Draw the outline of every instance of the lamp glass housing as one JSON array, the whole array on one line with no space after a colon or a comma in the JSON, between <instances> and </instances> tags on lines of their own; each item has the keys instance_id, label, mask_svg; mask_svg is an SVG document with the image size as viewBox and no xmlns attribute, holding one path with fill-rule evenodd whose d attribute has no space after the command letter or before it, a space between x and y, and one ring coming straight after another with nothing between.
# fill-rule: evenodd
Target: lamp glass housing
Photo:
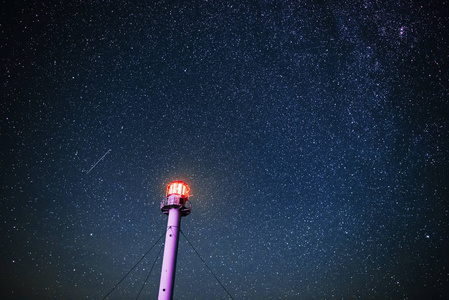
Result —
<instances>
[{"instance_id":1,"label":"lamp glass housing","mask_svg":"<svg viewBox=\"0 0 449 300\"><path fill-rule=\"evenodd\" d=\"M167 197L174 194L178 195L182 198L189 198L190 189L188 185L185 182L181 181L173 181L175 182L171 182L167 187Z\"/></svg>"}]
</instances>

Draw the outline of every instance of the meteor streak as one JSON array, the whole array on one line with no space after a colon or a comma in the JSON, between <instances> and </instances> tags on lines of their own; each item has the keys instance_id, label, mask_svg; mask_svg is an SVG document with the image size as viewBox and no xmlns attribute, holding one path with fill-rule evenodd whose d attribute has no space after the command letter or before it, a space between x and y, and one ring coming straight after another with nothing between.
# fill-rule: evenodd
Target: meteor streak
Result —
<instances>
[{"instance_id":1,"label":"meteor streak","mask_svg":"<svg viewBox=\"0 0 449 300\"><path fill-rule=\"evenodd\" d=\"M87 174L89 174L91 170L95 168L99 162L103 160L106 155L112 150L110 149L94 164L86 173Z\"/></svg>"}]
</instances>

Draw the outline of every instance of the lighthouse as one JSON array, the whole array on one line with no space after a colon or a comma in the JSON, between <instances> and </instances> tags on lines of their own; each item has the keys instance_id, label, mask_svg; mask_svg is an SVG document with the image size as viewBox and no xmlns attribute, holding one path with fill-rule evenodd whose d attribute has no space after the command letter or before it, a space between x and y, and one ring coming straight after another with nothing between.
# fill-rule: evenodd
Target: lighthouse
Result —
<instances>
[{"instance_id":1,"label":"lighthouse","mask_svg":"<svg viewBox=\"0 0 449 300\"><path fill-rule=\"evenodd\" d=\"M184 181L173 181L167 187L166 198L161 203L161 209L162 213L167 214L168 218L164 251L160 282L158 300L173 300L173 294L175 274L179 235L181 217L189 215L191 211L191 207L189 199L190 188Z\"/></svg>"}]
</instances>

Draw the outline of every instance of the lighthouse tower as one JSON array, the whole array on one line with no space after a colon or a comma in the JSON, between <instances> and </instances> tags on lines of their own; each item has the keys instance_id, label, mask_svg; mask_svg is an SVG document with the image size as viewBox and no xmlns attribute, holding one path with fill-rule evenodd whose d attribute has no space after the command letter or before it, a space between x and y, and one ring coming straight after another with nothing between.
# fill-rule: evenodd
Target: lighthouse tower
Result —
<instances>
[{"instance_id":1,"label":"lighthouse tower","mask_svg":"<svg viewBox=\"0 0 449 300\"><path fill-rule=\"evenodd\" d=\"M161 275L158 300L172 300L173 296L176 263L180 228L180 221L182 216L187 216L191 211L191 207L189 199L190 188L184 181L173 181L167 187L166 198L161 203L161 211L169 216L168 217L167 227Z\"/></svg>"}]
</instances>

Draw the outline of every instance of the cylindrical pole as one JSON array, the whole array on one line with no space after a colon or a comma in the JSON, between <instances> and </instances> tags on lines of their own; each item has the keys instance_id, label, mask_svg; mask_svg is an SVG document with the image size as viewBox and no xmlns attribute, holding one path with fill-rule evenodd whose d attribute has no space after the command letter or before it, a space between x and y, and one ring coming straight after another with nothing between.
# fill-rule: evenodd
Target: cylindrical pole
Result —
<instances>
[{"instance_id":1,"label":"cylindrical pole","mask_svg":"<svg viewBox=\"0 0 449 300\"><path fill-rule=\"evenodd\" d=\"M179 208L171 208L169 211L166 236L164 250L164 254L161 275L158 300L170 300L173 298L173 294L176 264L178 245L180 225L181 214Z\"/></svg>"}]
</instances>

